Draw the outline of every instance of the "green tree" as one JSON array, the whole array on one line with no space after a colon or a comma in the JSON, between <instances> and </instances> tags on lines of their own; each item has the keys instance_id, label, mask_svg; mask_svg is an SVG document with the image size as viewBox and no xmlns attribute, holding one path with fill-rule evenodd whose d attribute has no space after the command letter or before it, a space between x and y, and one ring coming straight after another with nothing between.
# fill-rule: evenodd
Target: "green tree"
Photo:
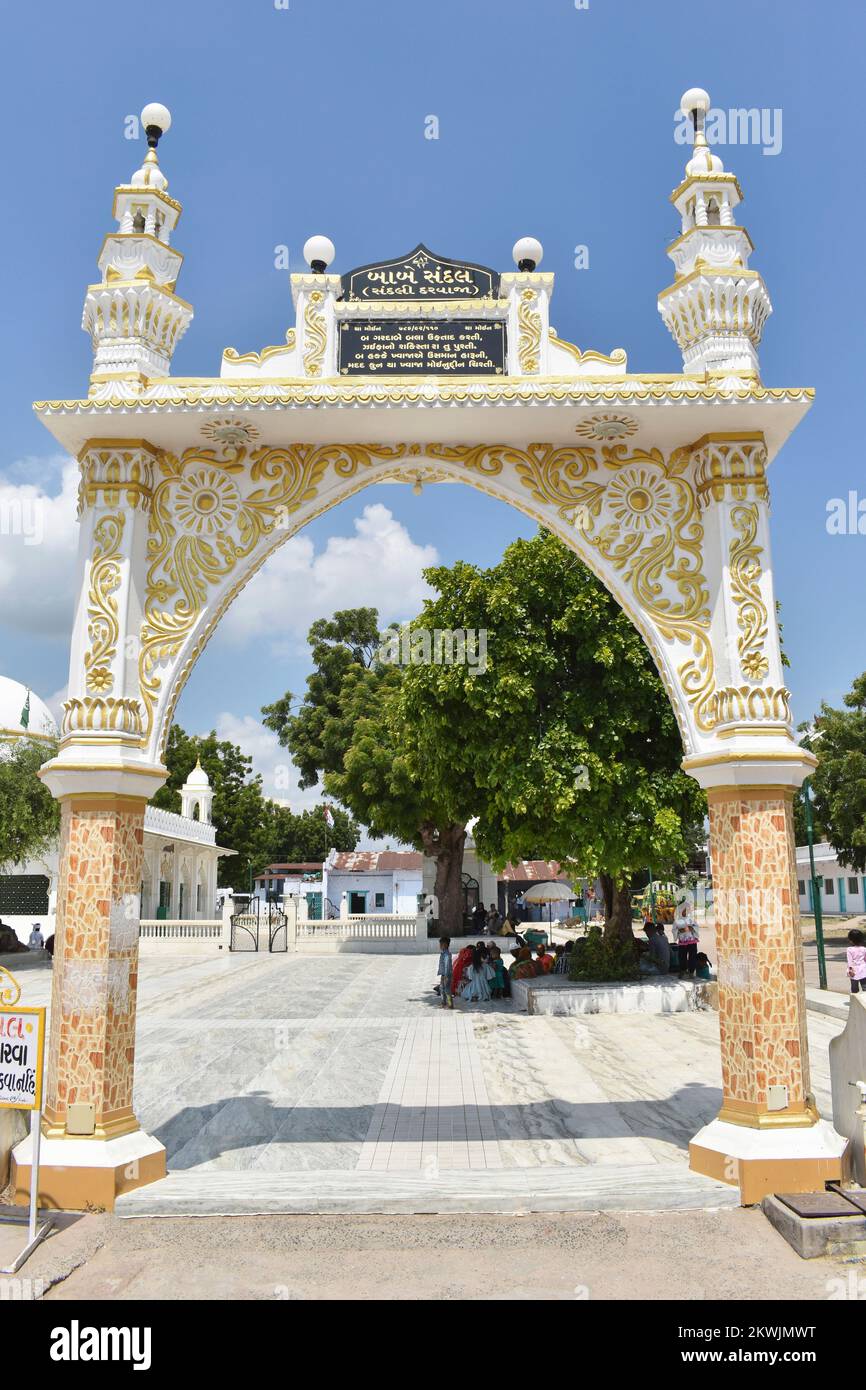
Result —
<instances>
[{"instance_id":1,"label":"green tree","mask_svg":"<svg viewBox=\"0 0 866 1390\"><path fill-rule=\"evenodd\" d=\"M679 768L683 749L669 701L643 641L599 581L556 539L545 532L509 547L500 564L485 572L467 563L425 572L437 591L410 630L419 663L393 667L376 660L370 610L342 613L310 630L316 668L300 710L292 715L292 696L264 710L265 718L310 776L323 774L326 792L338 799L376 834L398 836L435 857L440 921L446 931L459 930L462 901L461 874L466 821L478 816L473 832L479 850L495 867L520 857L551 856L585 874L600 874L605 887L608 935L631 936L629 884L632 872L650 864L660 873L687 860L705 810L704 794ZM460 631L486 635L486 656L479 635L467 661L424 661L424 635Z\"/></svg>"},{"instance_id":2,"label":"green tree","mask_svg":"<svg viewBox=\"0 0 866 1390\"><path fill-rule=\"evenodd\" d=\"M818 756L818 764L811 778L816 826L816 838L823 837L832 842L841 862L860 872L866 872L866 672L856 678L849 693L843 699L844 709L837 709L823 702L804 743Z\"/></svg>"},{"instance_id":3,"label":"green tree","mask_svg":"<svg viewBox=\"0 0 866 1390\"><path fill-rule=\"evenodd\" d=\"M607 590L554 536L543 531L531 540L512 543L497 566L486 572L465 563L425 573L440 595L426 603L419 622L428 629L461 627L487 633L487 666L423 664L407 668L396 701L407 732L411 731L410 765L415 776L431 781L446 804L464 807L467 786L478 820L472 831L480 854L495 866L540 853L585 875L599 875L605 891L606 937L631 940L630 880L633 873L651 863L656 874L671 871L689 858L705 814L705 795L681 769L682 743L670 703L645 643Z\"/></svg>"},{"instance_id":4,"label":"green tree","mask_svg":"<svg viewBox=\"0 0 866 1390\"><path fill-rule=\"evenodd\" d=\"M181 808L180 789L199 760L214 790L212 816L218 844L236 851L234 856L220 858L219 884L248 891L251 878L271 863L323 860L332 846L344 851L356 848L359 828L345 811L333 808L334 829L328 827L322 807L295 814L290 808L263 797L261 776L252 772L252 758L230 741L218 739L214 731L205 736L191 736L176 724L170 730L165 760L170 776L153 799L153 804L178 813Z\"/></svg>"},{"instance_id":5,"label":"green tree","mask_svg":"<svg viewBox=\"0 0 866 1390\"><path fill-rule=\"evenodd\" d=\"M54 847L60 828L60 805L37 775L40 767L57 753L56 745L25 739L0 741L0 867L8 869L31 858L38 858Z\"/></svg>"}]
</instances>

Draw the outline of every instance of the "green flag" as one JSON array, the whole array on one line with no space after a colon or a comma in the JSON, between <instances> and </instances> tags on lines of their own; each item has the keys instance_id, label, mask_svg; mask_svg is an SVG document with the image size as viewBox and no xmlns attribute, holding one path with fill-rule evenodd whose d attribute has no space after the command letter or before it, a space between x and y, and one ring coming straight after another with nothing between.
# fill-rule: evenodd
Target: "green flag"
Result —
<instances>
[{"instance_id":1,"label":"green flag","mask_svg":"<svg viewBox=\"0 0 866 1390\"><path fill-rule=\"evenodd\" d=\"M28 688L25 704L21 712L20 721L21 725L25 730L29 728L30 714L30 692Z\"/></svg>"}]
</instances>

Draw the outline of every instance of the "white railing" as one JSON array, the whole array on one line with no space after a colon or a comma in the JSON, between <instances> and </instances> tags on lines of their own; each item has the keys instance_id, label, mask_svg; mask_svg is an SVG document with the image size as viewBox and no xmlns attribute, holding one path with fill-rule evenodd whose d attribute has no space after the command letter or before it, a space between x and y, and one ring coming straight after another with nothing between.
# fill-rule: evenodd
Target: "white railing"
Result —
<instances>
[{"instance_id":1,"label":"white railing","mask_svg":"<svg viewBox=\"0 0 866 1390\"><path fill-rule=\"evenodd\" d=\"M223 935L224 924L222 919L183 920L179 919L153 919L140 921L139 941L219 941Z\"/></svg>"},{"instance_id":2,"label":"white railing","mask_svg":"<svg viewBox=\"0 0 866 1390\"><path fill-rule=\"evenodd\" d=\"M215 826L159 808L148 805L145 809L144 831L172 838L193 841L208 845L215 845L216 830Z\"/></svg>"},{"instance_id":3,"label":"white railing","mask_svg":"<svg viewBox=\"0 0 866 1390\"><path fill-rule=\"evenodd\" d=\"M297 928L298 940L394 940L415 939L417 932L417 915L393 914L362 915L354 914L346 918L299 922Z\"/></svg>"}]
</instances>

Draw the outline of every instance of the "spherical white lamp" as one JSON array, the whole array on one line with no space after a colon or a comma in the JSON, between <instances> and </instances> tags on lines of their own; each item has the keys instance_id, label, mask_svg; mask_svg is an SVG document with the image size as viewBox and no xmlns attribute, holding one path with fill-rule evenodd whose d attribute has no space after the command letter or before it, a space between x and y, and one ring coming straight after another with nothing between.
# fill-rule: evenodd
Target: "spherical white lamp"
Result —
<instances>
[{"instance_id":1,"label":"spherical white lamp","mask_svg":"<svg viewBox=\"0 0 866 1390\"><path fill-rule=\"evenodd\" d=\"M516 242L512 251L514 261L520 272L533 272L543 259L543 247L537 239L530 237L523 237Z\"/></svg>"},{"instance_id":2,"label":"spherical white lamp","mask_svg":"<svg viewBox=\"0 0 866 1390\"><path fill-rule=\"evenodd\" d=\"M332 262L335 256L335 247L328 237L320 236L313 236L308 239L303 248L303 255L314 274L324 274L328 267Z\"/></svg>"},{"instance_id":3,"label":"spherical white lamp","mask_svg":"<svg viewBox=\"0 0 866 1390\"><path fill-rule=\"evenodd\" d=\"M710 106L710 95L702 88L693 88L686 91L681 98L680 109L684 115L689 116L697 112L706 113Z\"/></svg>"},{"instance_id":4,"label":"spherical white lamp","mask_svg":"<svg viewBox=\"0 0 866 1390\"><path fill-rule=\"evenodd\" d=\"M142 110L140 118L146 134L149 148L155 149L161 136L171 128L171 114L165 106L159 103L149 103Z\"/></svg>"}]
</instances>

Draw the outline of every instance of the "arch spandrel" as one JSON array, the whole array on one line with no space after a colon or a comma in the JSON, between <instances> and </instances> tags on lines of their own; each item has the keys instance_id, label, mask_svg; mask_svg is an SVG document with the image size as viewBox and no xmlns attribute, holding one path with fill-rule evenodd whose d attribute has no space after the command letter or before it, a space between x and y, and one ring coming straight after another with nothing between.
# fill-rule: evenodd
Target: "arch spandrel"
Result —
<instances>
[{"instance_id":1,"label":"arch spandrel","mask_svg":"<svg viewBox=\"0 0 866 1390\"><path fill-rule=\"evenodd\" d=\"M574 443L266 443L267 428L242 419L195 421L196 442L174 452L137 441L93 441L81 452L81 519L91 527L88 586L81 599L61 757L77 743L122 744L126 755L158 766L179 694L201 651L233 599L280 544L327 510L374 482L459 481L506 502L556 533L603 582L646 640L671 699L688 759L707 755L758 728L790 745L790 718L781 670L767 547L766 445L759 434L703 436L692 445L666 448L642 442L632 415L600 411L578 424Z\"/></svg>"}]
</instances>

